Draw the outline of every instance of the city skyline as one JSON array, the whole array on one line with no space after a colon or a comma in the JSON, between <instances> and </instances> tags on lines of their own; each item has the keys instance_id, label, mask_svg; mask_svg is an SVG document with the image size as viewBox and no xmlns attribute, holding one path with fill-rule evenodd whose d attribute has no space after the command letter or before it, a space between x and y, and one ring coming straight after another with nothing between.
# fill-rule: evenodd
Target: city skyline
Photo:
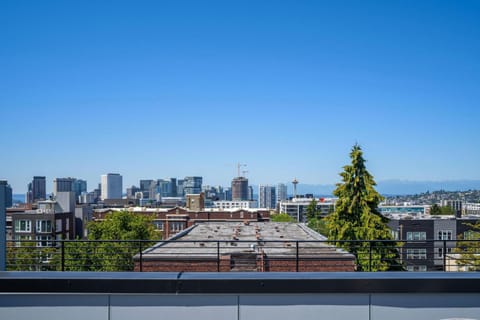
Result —
<instances>
[{"instance_id":1,"label":"city skyline","mask_svg":"<svg viewBox=\"0 0 480 320\"><path fill-rule=\"evenodd\" d=\"M0 158L0 179L7 179L15 193L24 193L33 176L46 176L50 193L53 178L73 176L88 181L90 191L106 172L119 172L124 178L124 187L137 184L141 178L203 176L205 185L227 185L235 175L237 162L247 164L249 182L256 185L291 181L293 177L306 184L336 184L353 144L357 142L362 146L369 170L377 182L390 179L432 181L480 179L477 162L480 157L478 121L480 115L478 86L480 82L480 4L472 1L456 2L428 1L403 3L363 2L332 2L224 3L219 1L174 3L65 3L32 1L27 6L13 2L0 4L5 35L1 45L0 74L2 122L0 129L4 156Z\"/></svg>"}]
</instances>

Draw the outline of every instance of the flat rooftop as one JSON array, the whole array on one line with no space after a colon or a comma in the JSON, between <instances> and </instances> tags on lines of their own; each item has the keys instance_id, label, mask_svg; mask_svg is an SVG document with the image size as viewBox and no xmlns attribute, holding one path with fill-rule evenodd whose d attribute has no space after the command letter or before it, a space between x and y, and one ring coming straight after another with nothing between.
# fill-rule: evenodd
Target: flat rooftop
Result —
<instances>
[{"instance_id":1,"label":"flat rooftop","mask_svg":"<svg viewBox=\"0 0 480 320\"><path fill-rule=\"evenodd\" d=\"M143 252L143 258L168 257L192 257L205 258L209 257L216 258L220 250L220 255L242 252L257 252L262 251L269 256L295 256L297 241L299 246L299 256L336 257L352 258L351 254L343 250L319 241L325 241L326 238L305 226L297 223L253 222L248 223L238 222L214 222L210 223L200 223L187 229L168 240L159 243Z\"/></svg>"}]
</instances>

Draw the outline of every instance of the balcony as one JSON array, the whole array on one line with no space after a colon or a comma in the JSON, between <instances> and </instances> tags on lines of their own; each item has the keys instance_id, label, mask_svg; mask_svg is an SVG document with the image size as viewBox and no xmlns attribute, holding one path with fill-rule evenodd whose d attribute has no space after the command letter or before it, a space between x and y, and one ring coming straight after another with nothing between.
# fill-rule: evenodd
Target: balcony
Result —
<instances>
[{"instance_id":1,"label":"balcony","mask_svg":"<svg viewBox=\"0 0 480 320\"><path fill-rule=\"evenodd\" d=\"M326 273L150 273L44 272L0 272L0 319L49 319L99 319L112 320L135 319L210 319L232 320L273 319L279 320L294 319L361 319L417 320L442 319L480 319L480 275L476 273L417 273L413 272L357 273L330 272Z\"/></svg>"}]
</instances>

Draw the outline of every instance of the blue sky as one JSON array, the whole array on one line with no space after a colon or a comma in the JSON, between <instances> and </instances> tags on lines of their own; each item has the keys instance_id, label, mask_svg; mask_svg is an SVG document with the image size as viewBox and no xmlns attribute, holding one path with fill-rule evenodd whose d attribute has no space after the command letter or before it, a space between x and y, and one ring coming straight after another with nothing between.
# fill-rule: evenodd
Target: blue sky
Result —
<instances>
[{"instance_id":1,"label":"blue sky","mask_svg":"<svg viewBox=\"0 0 480 320\"><path fill-rule=\"evenodd\" d=\"M71 176L87 179L91 190L105 172L120 172L124 177L124 186L138 183L138 179L203 175L205 183L227 185L236 172L236 162L248 164L248 178L255 184L289 181L294 177L305 183L331 184L339 181L338 173L347 162L351 146L357 142L362 145L369 169L376 179L433 180L480 179L478 167L480 132L480 2L476 1L7 1L0 2L0 103L2 150L0 161L0 178L7 178L16 192L24 192L32 175L46 175L50 185L54 177Z\"/></svg>"}]
</instances>

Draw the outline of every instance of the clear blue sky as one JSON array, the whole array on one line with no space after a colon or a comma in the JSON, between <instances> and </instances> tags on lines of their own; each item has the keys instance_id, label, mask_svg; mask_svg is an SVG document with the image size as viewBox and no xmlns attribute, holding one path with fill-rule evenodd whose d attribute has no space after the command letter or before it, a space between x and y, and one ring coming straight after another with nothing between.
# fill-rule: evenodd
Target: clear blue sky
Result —
<instances>
[{"instance_id":1,"label":"clear blue sky","mask_svg":"<svg viewBox=\"0 0 480 320\"><path fill-rule=\"evenodd\" d=\"M227 185L235 174L237 162L248 164L248 177L252 183L277 183L297 177L303 183L336 184L353 143L362 144L369 169L377 181L388 179L427 180L479 179L480 139L480 1L104 1L32 1L8 0L0 2L0 131L1 137L0 178L8 179L16 193L24 192L33 175L47 175L49 190L54 177L71 176L87 179L91 190L105 172L120 172L124 177L124 186L138 183L138 179L203 175L204 183Z\"/></svg>"}]
</instances>

